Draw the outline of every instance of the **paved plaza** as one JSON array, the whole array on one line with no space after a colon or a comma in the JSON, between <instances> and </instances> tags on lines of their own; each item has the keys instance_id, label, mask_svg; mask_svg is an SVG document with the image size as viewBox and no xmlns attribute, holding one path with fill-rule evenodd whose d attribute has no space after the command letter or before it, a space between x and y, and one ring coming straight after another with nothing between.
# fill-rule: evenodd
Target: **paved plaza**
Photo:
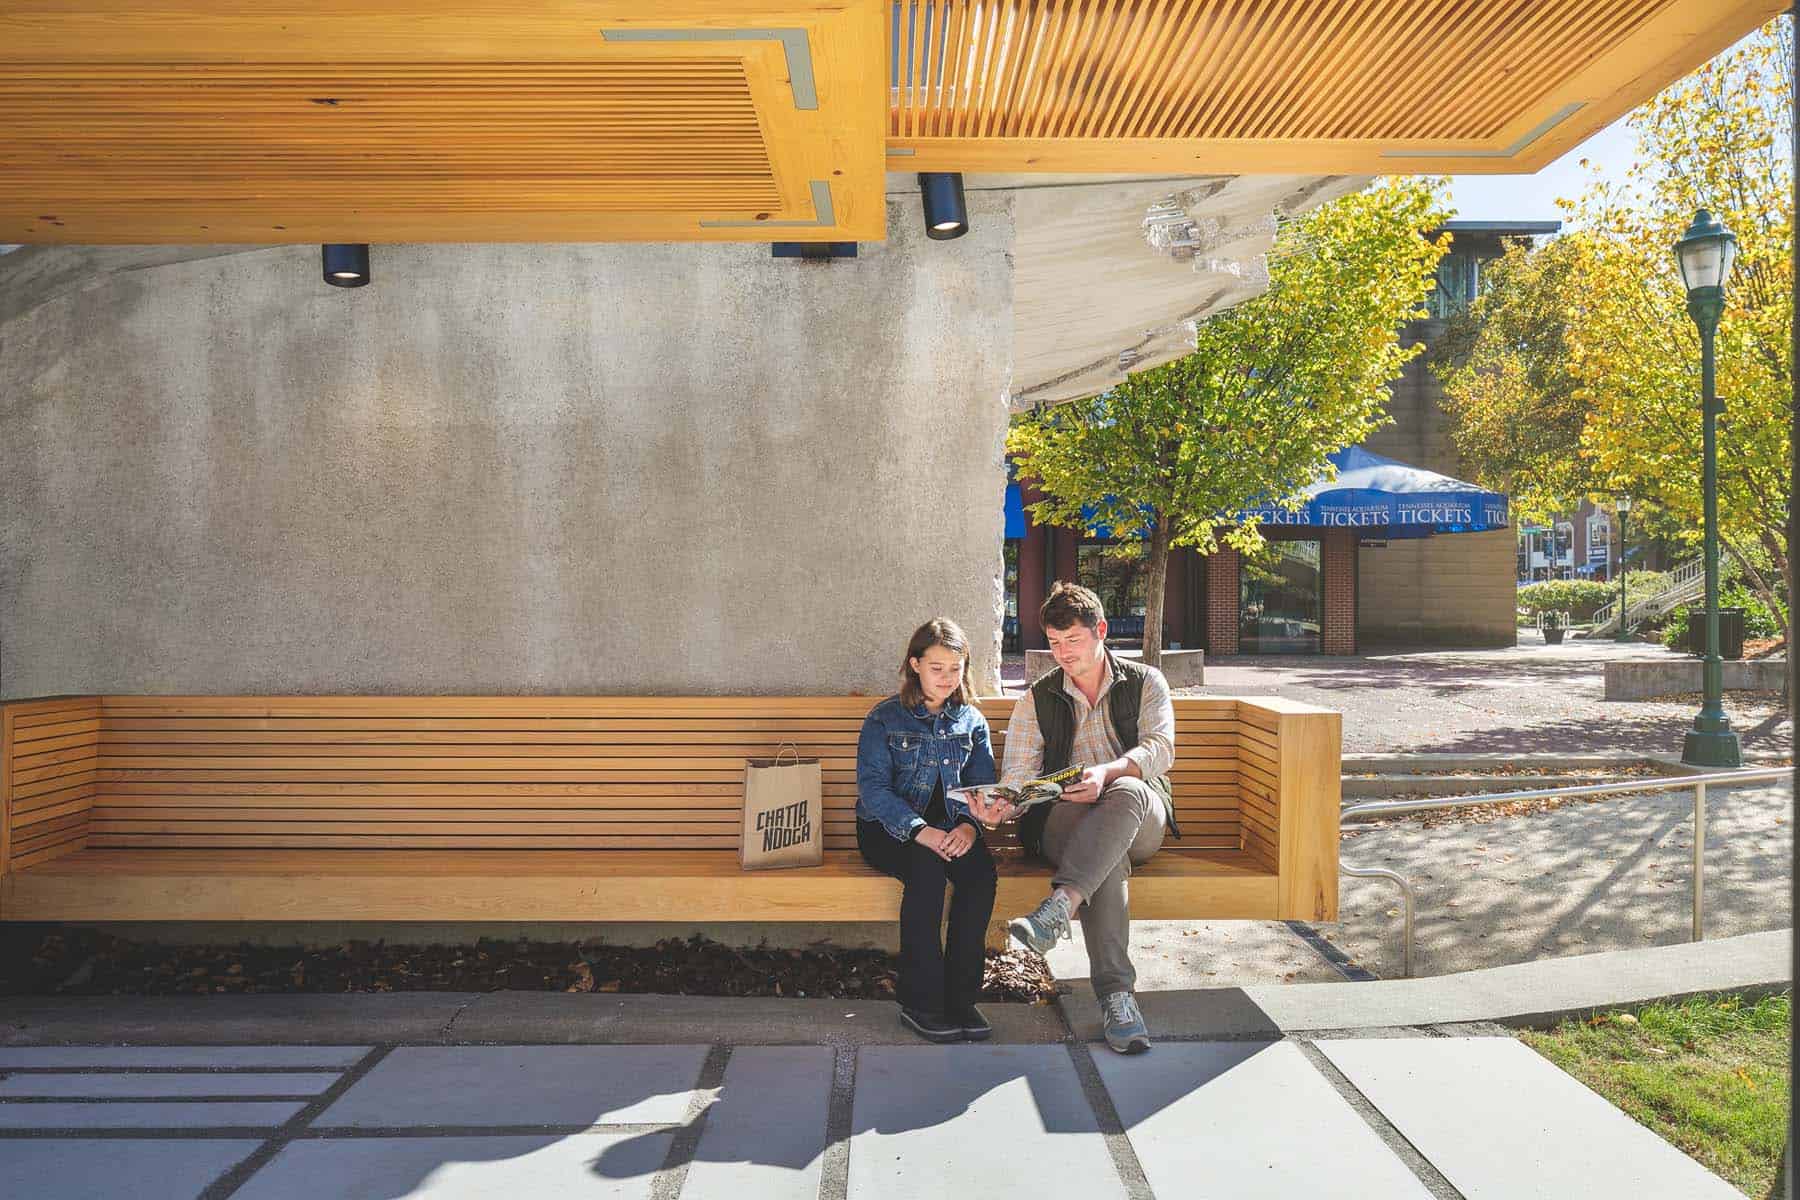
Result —
<instances>
[{"instance_id":1,"label":"paved plaza","mask_svg":"<svg viewBox=\"0 0 1800 1200\"><path fill-rule=\"evenodd\" d=\"M49 1200L125 1196L152 1198L636 1197L648 1200L887 1200L925 1196L1183 1198L1591 1196L1699 1200L1738 1193L1513 1039L1436 1030L1393 1030L1382 1036L1166 1042L1130 1060L1081 1042L968 1045L436 1045L0 1047L0 1195Z\"/></svg>"},{"instance_id":2,"label":"paved plaza","mask_svg":"<svg viewBox=\"0 0 1800 1200\"><path fill-rule=\"evenodd\" d=\"M1177 695L1279 695L1343 712L1344 753L1388 754L1419 753L1568 755L1617 753L1678 755L1699 705L1698 697L1626 702L1604 700L1604 666L1607 661L1682 659L1659 645L1576 638L1548 647L1535 630L1520 630L1518 646L1483 650L1377 650L1349 657L1291 656L1237 656L1206 660L1204 687L1177 690ZM1767 760L1793 753L1793 727L1777 697L1727 690L1724 703L1748 759ZM1023 659L1008 658L1002 674L1009 694L1024 688Z\"/></svg>"}]
</instances>

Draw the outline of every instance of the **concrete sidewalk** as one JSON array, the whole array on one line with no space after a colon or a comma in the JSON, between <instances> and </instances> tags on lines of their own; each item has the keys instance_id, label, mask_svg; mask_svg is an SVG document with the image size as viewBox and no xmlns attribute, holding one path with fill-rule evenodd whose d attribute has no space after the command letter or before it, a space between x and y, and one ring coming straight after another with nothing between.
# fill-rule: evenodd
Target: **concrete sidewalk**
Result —
<instances>
[{"instance_id":1,"label":"concrete sidewalk","mask_svg":"<svg viewBox=\"0 0 1800 1200\"><path fill-rule=\"evenodd\" d=\"M1160 1040L1150 1055L1125 1060L1093 1043L1092 1017L1077 994L1056 1007L991 1006L995 1042L939 1048L904 1039L890 1004L522 994L0 1000L0 1195L54 1199L121 1195L200 1198L565 1196L835 1200L933 1195L1158 1197L1470 1197L1581 1194L1642 1200L1737 1196L1735 1191L1493 1025L1697 991L1780 987L1791 975L1785 932L1697 945L1597 955L1427 980L1147 995Z\"/></svg>"},{"instance_id":2,"label":"concrete sidewalk","mask_svg":"<svg viewBox=\"0 0 1800 1200\"><path fill-rule=\"evenodd\" d=\"M1724 1200L1737 1192L1512 1038L1404 1033L1394 1037L1169 1043L1131 1060L1076 1042L1043 1045L731 1046L722 1044L0 1048L0 1194L46 1200L105 1196L222 1198L588 1196L697 1200L995 1197L1373 1196L1411 1198L1569 1194L1653 1200Z\"/></svg>"}]
</instances>

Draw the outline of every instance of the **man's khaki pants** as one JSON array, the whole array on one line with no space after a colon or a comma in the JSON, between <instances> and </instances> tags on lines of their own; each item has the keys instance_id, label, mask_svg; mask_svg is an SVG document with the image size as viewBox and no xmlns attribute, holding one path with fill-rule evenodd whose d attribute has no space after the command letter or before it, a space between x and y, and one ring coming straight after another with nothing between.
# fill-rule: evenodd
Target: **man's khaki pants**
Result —
<instances>
[{"instance_id":1,"label":"man's khaki pants","mask_svg":"<svg viewBox=\"0 0 1800 1200\"><path fill-rule=\"evenodd\" d=\"M1133 866L1148 862L1163 842L1165 813L1162 797L1140 778L1126 777L1112 783L1094 805L1057 801L1047 817L1043 837L1044 853L1056 869L1052 884L1071 888L1086 898L1079 918L1090 961L1091 980L1098 998L1134 988L1136 974L1129 957L1129 907L1128 880Z\"/></svg>"}]
</instances>

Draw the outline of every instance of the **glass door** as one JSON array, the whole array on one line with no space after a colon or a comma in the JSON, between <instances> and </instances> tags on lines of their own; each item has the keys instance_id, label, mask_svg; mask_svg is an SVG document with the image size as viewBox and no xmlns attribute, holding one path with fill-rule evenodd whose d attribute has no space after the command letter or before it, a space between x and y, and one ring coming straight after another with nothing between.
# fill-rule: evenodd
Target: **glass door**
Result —
<instances>
[{"instance_id":1,"label":"glass door","mask_svg":"<svg viewBox=\"0 0 1800 1200\"><path fill-rule=\"evenodd\" d=\"M1264 553L1241 558L1239 652L1263 654L1316 654L1320 652L1322 612L1321 541L1314 539L1266 542Z\"/></svg>"}]
</instances>

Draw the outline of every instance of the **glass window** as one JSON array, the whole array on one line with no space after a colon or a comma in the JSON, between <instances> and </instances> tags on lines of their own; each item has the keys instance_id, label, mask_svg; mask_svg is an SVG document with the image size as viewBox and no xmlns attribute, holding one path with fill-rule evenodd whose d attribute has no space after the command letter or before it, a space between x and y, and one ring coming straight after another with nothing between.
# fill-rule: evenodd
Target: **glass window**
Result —
<instances>
[{"instance_id":1,"label":"glass window","mask_svg":"<svg viewBox=\"0 0 1800 1200\"><path fill-rule=\"evenodd\" d=\"M1321 542L1313 539L1268 542L1261 553L1242 556L1240 570L1240 617L1239 650L1244 653L1317 654L1321 648L1322 597Z\"/></svg>"},{"instance_id":2,"label":"glass window","mask_svg":"<svg viewBox=\"0 0 1800 1200\"><path fill-rule=\"evenodd\" d=\"M1125 542L1084 543L1077 548L1077 582L1094 590L1100 599L1108 621L1110 639L1137 640L1143 636L1143 622L1147 601L1147 559L1142 542Z\"/></svg>"}]
</instances>

